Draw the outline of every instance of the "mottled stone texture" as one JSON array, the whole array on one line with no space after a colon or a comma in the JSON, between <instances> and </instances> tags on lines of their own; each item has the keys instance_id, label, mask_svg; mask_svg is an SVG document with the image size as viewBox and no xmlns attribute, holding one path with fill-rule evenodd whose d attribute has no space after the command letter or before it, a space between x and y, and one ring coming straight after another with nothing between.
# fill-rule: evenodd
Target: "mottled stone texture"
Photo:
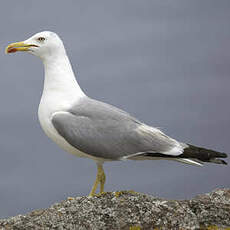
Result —
<instances>
[{"instance_id":1,"label":"mottled stone texture","mask_svg":"<svg viewBox=\"0 0 230 230\"><path fill-rule=\"evenodd\" d=\"M151 229L230 229L230 189L219 189L207 194L198 196L190 200L177 201L175 200L167 200L133 192L124 192L106 193L100 196L94 197L78 197L55 204L48 209L40 210L36 210L26 215L20 215L7 219L0 220L0 229L19 229L17 230L29 229L33 230L40 229L55 229L60 230L64 229L79 230L102 229L116 230L121 229L128 230Z\"/></svg>"}]
</instances>

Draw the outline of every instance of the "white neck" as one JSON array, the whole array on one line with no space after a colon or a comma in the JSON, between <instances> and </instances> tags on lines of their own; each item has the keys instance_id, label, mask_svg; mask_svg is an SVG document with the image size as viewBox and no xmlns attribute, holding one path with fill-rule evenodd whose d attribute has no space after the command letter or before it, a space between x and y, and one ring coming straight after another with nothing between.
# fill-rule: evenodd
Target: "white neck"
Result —
<instances>
[{"instance_id":1,"label":"white neck","mask_svg":"<svg viewBox=\"0 0 230 230\"><path fill-rule=\"evenodd\" d=\"M64 99L71 99L75 98L76 99L85 96L84 92L81 89L75 78L71 65L68 58L66 54L62 54L64 55L59 55L55 57L51 56L51 57L43 60L44 67L45 71L45 76L43 94L46 93L58 94L60 96Z\"/></svg>"},{"instance_id":2,"label":"white neck","mask_svg":"<svg viewBox=\"0 0 230 230\"><path fill-rule=\"evenodd\" d=\"M79 99L86 96L78 84L76 80L73 72L68 58L66 54L61 54L63 55L58 55L54 57L47 58L42 60L44 65L45 73L44 85L43 92L40 103L39 108L39 117L40 121L45 117L50 117L54 112L59 111L68 110L71 106L76 105Z\"/></svg>"}]
</instances>

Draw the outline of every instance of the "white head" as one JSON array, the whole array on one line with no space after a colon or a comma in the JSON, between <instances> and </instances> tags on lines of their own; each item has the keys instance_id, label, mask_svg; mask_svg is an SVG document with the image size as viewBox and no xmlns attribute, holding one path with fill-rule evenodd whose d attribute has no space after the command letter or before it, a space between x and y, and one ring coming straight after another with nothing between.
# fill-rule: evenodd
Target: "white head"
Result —
<instances>
[{"instance_id":1,"label":"white head","mask_svg":"<svg viewBox=\"0 0 230 230\"><path fill-rule=\"evenodd\" d=\"M64 55L65 53L65 49L61 39L59 37L56 33L48 31L43 31L45 32L41 32L34 35L28 39L22 42L18 42L10 44L6 49L6 53L13 53L19 51L25 51L39 57L43 60L48 59L46 58L54 57L60 55Z\"/></svg>"}]
</instances>

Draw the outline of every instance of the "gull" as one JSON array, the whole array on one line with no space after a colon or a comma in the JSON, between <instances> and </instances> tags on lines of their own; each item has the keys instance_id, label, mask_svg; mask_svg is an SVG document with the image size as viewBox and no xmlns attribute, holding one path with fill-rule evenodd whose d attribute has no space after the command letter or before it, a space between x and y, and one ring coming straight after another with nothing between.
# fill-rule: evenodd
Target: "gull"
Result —
<instances>
[{"instance_id":1,"label":"gull","mask_svg":"<svg viewBox=\"0 0 230 230\"><path fill-rule=\"evenodd\" d=\"M227 154L180 142L166 135L158 129L147 125L130 115L126 112L106 103L92 99L85 94L77 82L62 41L56 33L48 31L44 31L36 34L24 41L10 44L6 49L6 53L14 53L18 51L25 51L38 57L43 61L45 75L43 91L38 111L38 115L41 126L47 136L51 139L64 150L79 157L89 158L95 161L97 165L97 172L96 179L89 195L95 196L98 185L100 185L100 194L104 193L104 186L106 178L103 168L103 163L108 161L131 160L156 160L163 159L176 161L192 165L202 166L204 162L208 162L220 164L228 164L220 158L226 158Z\"/></svg>"}]
</instances>

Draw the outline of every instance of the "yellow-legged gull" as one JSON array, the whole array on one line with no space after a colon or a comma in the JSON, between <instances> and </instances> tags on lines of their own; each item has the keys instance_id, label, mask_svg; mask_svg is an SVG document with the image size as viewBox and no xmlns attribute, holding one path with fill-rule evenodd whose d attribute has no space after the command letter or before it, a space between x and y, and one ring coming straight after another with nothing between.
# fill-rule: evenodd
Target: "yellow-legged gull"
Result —
<instances>
[{"instance_id":1,"label":"yellow-legged gull","mask_svg":"<svg viewBox=\"0 0 230 230\"><path fill-rule=\"evenodd\" d=\"M25 51L39 57L44 64L45 74L44 88L39 107L38 114L40 123L46 135L50 138L66 151L80 157L86 157L95 160L97 164L98 170L95 182L90 193L92 197L95 193L99 183L100 185L100 193L104 192L105 176L103 168L104 161L124 160L128 159L133 160L151 160L164 159L177 161L189 164L202 166L204 162L209 162L221 164L227 164L221 158L227 157L226 153L221 153L214 151L179 142L166 135L158 129L149 126L143 123L121 110L108 104L89 98L81 89L76 80L62 41L57 34L47 31L36 34L24 41L10 44L6 49L6 53L11 53L19 51Z\"/></svg>"}]
</instances>

